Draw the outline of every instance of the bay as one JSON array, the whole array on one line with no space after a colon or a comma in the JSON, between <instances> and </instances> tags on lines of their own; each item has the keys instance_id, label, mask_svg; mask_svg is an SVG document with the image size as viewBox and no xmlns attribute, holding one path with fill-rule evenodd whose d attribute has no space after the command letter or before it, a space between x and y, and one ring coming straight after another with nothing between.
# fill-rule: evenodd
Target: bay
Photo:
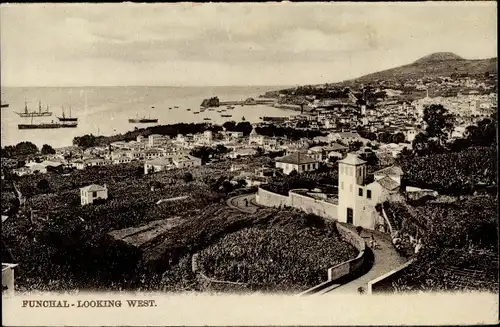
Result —
<instances>
[{"instance_id":1,"label":"bay","mask_svg":"<svg viewBox=\"0 0 500 327\"><path fill-rule=\"evenodd\" d=\"M232 114L231 118L221 116L216 110L193 115L193 111L199 111L200 105L203 99L216 96L222 101L238 101L251 97L256 98L265 92L285 88L280 86L178 87L135 87L2 87L2 101L9 103L9 108L1 108L1 146L14 145L22 141L29 141L40 147L45 143L57 148L71 145L74 137L90 134L107 136L126 132L135 128L184 122L202 123L207 116L215 124L221 124L228 120L241 121L243 117L251 123L259 122L261 116L287 116L297 114L296 112L272 107L267 105L236 106L234 110L227 110L224 114ZM38 109L38 101L42 102L42 111L48 105L54 115L47 117L33 117L33 123L44 123L57 122L63 106L68 117L70 104L73 117L78 117L78 127L41 130L19 130L17 125L21 123L30 123L32 118L23 118L15 113L24 111L25 99L30 111ZM130 124L127 119L138 117L159 118L158 124ZM188 107L192 111L185 111Z\"/></svg>"}]
</instances>

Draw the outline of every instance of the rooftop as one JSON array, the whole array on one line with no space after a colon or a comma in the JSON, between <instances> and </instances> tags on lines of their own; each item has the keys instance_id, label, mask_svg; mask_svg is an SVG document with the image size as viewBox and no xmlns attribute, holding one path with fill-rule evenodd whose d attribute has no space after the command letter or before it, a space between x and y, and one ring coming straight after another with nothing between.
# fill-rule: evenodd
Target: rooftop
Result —
<instances>
[{"instance_id":1,"label":"rooftop","mask_svg":"<svg viewBox=\"0 0 500 327\"><path fill-rule=\"evenodd\" d=\"M276 162L280 162L298 165L304 164L315 163L318 161L312 158L307 155L300 152L295 152L291 154L280 158L276 158Z\"/></svg>"},{"instance_id":2,"label":"rooftop","mask_svg":"<svg viewBox=\"0 0 500 327\"><path fill-rule=\"evenodd\" d=\"M375 172L374 174L381 175L395 176L399 176L403 175L403 172L401 168L397 166L389 166L391 167L387 167Z\"/></svg>"},{"instance_id":3,"label":"rooftop","mask_svg":"<svg viewBox=\"0 0 500 327\"><path fill-rule=\"evenodd\" d=\"M348 153L346 157L344 159L337 161L340 163L352 165L357 165L366 164L366 161L363 160L359 158L356 154L352 153Z\"/></svg>"},{"instance_id":4,"label":"rooftop","mask_svg":"<svg viewBox=\"0 0 500 327\"><path fill-rule=\"evenodd\" d=\"M385 177L376 181L378 183L383 187L388 190L393 190L399 187L401 185L395 181L391 178L387 176L385 176Z\"/></svg>"},{"instance_id":5,"label":"rooftop","mask_svg":"<svg viewBox=\"0 0 500 327\"><path fill-rule=\"evenodd\" d=\"M108 188L99 185L93 184L86 186L81 188L80 190L85 190L93 192L98 191L106 190Z\"/></svg>"}]
</instances>

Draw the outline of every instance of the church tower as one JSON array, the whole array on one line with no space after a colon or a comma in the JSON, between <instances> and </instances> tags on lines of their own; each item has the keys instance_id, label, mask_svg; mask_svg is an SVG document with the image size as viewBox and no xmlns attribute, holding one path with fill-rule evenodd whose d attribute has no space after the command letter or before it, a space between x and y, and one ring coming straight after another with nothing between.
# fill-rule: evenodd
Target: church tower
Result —
<instances>
[{"instance_id":1,"label":"church tower","mask_svg":"<svg viewBox=\"0 0 500 327\"><path fill-rule=\"evenodd\" d=\"M346 157L338 162L339 163L338 172L338 209L337 214L339 222L345 222L351 224L356 225L356 218L358 214L358 208L357 207L359 192L363 192L364 195L363 183L366 177L366 162L357 157L357 155L353 153L348 153Z\"/></svg>"}]
</instances>

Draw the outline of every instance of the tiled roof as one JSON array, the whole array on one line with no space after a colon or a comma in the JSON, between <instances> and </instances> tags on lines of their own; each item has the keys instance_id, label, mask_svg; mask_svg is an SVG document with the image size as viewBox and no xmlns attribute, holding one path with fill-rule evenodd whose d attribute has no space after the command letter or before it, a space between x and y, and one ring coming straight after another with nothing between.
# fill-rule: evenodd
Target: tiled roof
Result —
<instances>
[{"instance_id":1,"label":"tiled roof","mask_svg":"<svg viewBox=\"0 0 500 327\"><path fill-rule=\"evenodd\" d=\"M403 175L403 172L401 168L397 166L392 166L381 169L373 174L380 175L395 176L399 176Z\"/></svg>"},{"instance_id":2,"label":"tiled roof","mask_svg":"<svg viewBox=\"0 0 500 327\"><path fill-rule=\"evenodd\" d=\"M341 163L352 165L358 165L365 164L366 162L353 153L348 153L346 157L338 162Z\"/></svg>"},{"instance_id":3,"label":"tiled roof","mask_svg":"<svg viewBox=\"0 0 500 327\"><path fill-rule=\"evenodd\" d=\"M300 152L295 152L291 154L280 158L276 158L276 162L280 162L298 165L304 164L315 163L318 161L309 156Z\"/></svg>"},{"instance_id":4,"label":"tiled roof","mask_svg":"<svg viewBox=\"0 0 500 327\"><path fill-rule=\"evenodd\" d=\"M85 190L93 192L96 191L101 191L107 189L104 187L99 185L93 184L89 185L85 187L82 187L81 190Z\"/></svg>"},{"instance_id":5,"label":"tiled roof","mask_svg":"<svg viewBox=\"0 0 500 327\"><path fill-rule=\"evenodd\" d=\"M327 146L325 146L325 150L328 151L333 151L344 150L348 148L344 146L336 143L332 144Z\"/></svg>"},{"instance_id":6,"label":"tiled roof","mask_svg":"<svg viewBox=\"0 0 500 327\"><path fill-rule=\"evenodd\" d=\"M399 183L398 183L391 178L387 176L385 176L385 177L376 181L378 183L383 187L388 190L393 190L400 186Z\"/></svg>"}]
</instances>

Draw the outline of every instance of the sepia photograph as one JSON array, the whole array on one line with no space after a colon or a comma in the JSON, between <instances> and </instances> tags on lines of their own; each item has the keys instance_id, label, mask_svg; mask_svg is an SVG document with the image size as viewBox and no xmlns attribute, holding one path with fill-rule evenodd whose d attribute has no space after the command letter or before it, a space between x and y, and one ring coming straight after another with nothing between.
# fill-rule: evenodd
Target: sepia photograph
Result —
<instances>
[{"instance_id":1,"label":"sepia photograph","mask_svg":"<svg viewBox=\"0 0 500 327\"><path fill-rule=\"evenodd\" d=\"M364 300L383 294L389 300L405 295L476 293L499 297L497 153L497 2L462 2L390 3L139 3L7 4L0 5L1 138L2 298L24 297L13 304L27 318L30 308L110 308L159 307L158 300L104 297L44 299L44 294L159 294L184 296L291 296L332 305L345 295ZM398 315L396 308L383 308L387 315Z\"/></svg>"}]
</instances>

